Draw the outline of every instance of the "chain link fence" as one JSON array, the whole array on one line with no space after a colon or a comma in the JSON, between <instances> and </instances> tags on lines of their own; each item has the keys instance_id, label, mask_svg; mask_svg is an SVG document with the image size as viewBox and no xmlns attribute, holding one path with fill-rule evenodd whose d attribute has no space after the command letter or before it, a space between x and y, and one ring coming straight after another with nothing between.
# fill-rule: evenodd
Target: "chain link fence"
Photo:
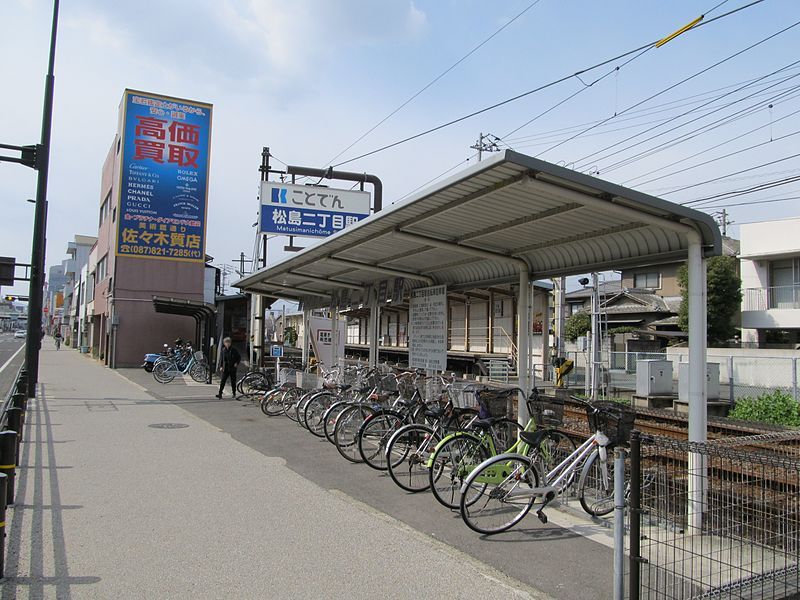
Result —
<instances>
[{"instance_id":1,"label":"chain link fence","mask_svg":"<svg viewBox=\"0 0 800 600\"><path fill-rule=\"evenodd\" d=\"M794 431L716 440L706 443L695 443L654 436L633 437L631 447L630 551L628 567L630 599L784 599L800 597L800 439L800 432Z\"/></svg>"}]
</instances>

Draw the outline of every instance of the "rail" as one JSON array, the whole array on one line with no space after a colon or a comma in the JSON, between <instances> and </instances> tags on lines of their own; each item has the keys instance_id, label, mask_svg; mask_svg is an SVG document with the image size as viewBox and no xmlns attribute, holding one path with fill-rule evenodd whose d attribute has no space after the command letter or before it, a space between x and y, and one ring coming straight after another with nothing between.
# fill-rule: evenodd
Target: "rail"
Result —
<instances>
[{"instance_id":1,"label":"rail","mask_svg":"<svg viewBox=\"0 0 800 600\"><path fill-rule=\"evenodd\" d=\"M771 309L800 309L800 283L795 285L777 286L754 288L746 288L744 291L744 311L763 311Z\"/></svg>"},{"instance_id":2,"label":"rail","mask_svg":"<svg viewBox=\"0 0 800 600\"><path fill-rule=\"evenodd\" d=\"M18 384L21 379L21 375L24 370L24 364L18 368L16 375L13 380L13 383L7 393L3 402L0 417L0 431L6 428L8 417L7 411L12 405L14 395L18 390Z\"/></svg>"}]
</instances>

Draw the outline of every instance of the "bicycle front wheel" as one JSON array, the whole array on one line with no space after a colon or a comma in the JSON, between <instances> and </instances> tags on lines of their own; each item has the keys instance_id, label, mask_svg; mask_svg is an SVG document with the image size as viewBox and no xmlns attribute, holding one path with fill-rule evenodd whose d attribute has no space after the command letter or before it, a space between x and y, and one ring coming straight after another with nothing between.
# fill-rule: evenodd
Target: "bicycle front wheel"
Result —
<instances>
[{"instance_id":1,"label":"bicycle front wheel","mask_svg":"<svg viewBox=\"0 0 800 600\"><path fill-rule=\"evenodd\" d=\"M426 490L430 487L428 472L428 462L430 457L440 440L433 428L422 424L410 424L397 430L390 440L386 450L388 472L393 481L404 490L414 493Z\"/></svg>"},{"instance_id":2,"label":"bicycle front wheel","mask_svg":"<svg viewBox=\"0 0 800 600\"><path fill-rule=\"evenodd\" d=\"M583 509L590 515L597 517L608 515L614 510L614 461L610 457L605 460L601 460L599 452L595 451L589 457L582 471L578 487L578 498Z\"/></svg>"},{"instance_id":3,"label":"bicycle front wheel","mask_svg":"<svg viewBox=\"0 0 800 600\"><path fill-rule=\"evenodd\" d=\"M461 489L467 476L481 463L489 457L489 452L480 439L469 435L454 434L439 445L431 457L429 473L429 480L434 497L444 506L452 510L459 508ZM467 492L473 496L465 501L470 504L480 497L486 484L479 482L475 484L475 489Z\"/></svg>"},{"instance_id":4,"label":"bicycle front wheel","mask_svg":"<svg viewBox=\"0 0 800 600\"><path fill-rule=\"evenodd\" d=\"M156 364L153 370L153 376L159 383L166 384L172 382L174 378L173 364L165 362L161 362Z\"/></svg>"},{"instance_id":5,"label":"bicycle front wheel","mask_svg":"<svg viewBox=\"0 0 800 600\"><path fill-rule=\"evenodd\" d=\"M533 491L539 484L539 476L530 458L522 455L508 454L494 457L478 465L465 480L460 497L459 505L461 516L467 526L478 533L490 535L506 531L521 521L532 507L536 498ZM483 486L481 492L476 498L475 491L479 486Z\"/></svg>"}]
</instances>

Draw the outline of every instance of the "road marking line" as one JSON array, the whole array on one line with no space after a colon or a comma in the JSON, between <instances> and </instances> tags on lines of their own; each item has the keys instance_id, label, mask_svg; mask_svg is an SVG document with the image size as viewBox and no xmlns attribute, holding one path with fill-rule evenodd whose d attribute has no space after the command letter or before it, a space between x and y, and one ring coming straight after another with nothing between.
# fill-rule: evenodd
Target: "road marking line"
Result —
<instances>
[{"instance_id":1,"label":"road marking line","mask_svg":"<svg viewBox=\"0 0 800 600\"><path fill-rule=\"evenodd\" d=\"M25 344L22 344L17 350L0 368L0 373L5 370L5 369L16 357L22 350L25 346Z\"/></svg>"}]
</instances>

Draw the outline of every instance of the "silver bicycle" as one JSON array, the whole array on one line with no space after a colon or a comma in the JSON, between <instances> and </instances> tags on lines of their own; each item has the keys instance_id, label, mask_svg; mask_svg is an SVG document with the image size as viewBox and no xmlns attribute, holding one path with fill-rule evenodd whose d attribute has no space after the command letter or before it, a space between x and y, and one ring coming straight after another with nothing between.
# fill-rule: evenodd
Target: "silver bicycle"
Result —
<instances>
[{"instance_id":1,"label":"silver bicycle","mask_svg":"<svg viewBox=\"0 0 800 600\"><path fill-rule=\"evenodd\" d=\"M592 434L588 439L546 473L539 472L542 461L521 454L505 453L485 460L472 471L462 485L460 496L460 513L466 525L480 534L494 534L508 530L521 521L538 501L536 513L541 522L546 523L547 518L543 511L556 497L572 487L577 477L577 496L584 510L592 516L603 516L613 511L614 477L614 464L609 452L611 448L628 442L636 414L630 407L611 402L589 402L573 397L574 401L585 405ZM520 432L521 439L533 447L538 447L542 430Z\"/></svg>"}]
</instances>

